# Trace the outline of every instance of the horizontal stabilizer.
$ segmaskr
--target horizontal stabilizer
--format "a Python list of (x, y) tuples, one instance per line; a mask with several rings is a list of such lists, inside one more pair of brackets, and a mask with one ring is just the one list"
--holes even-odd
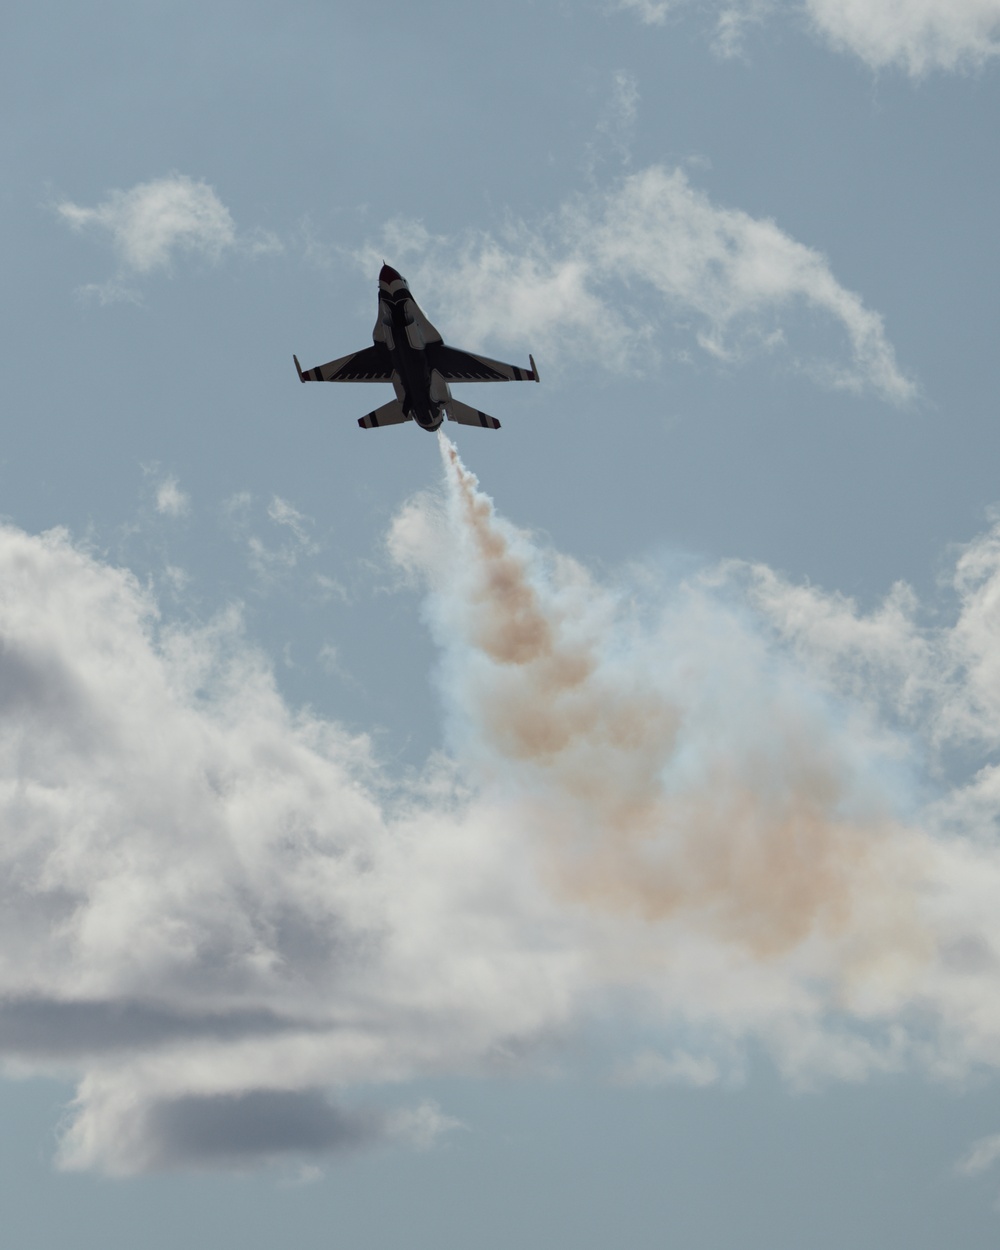
[(446, 403), (447, 411), (449, 419), (462, 424), (494, 429), (500, 429), (500, 422), (490, 415), (462, 403), (450, 397)]
[(360, 428), (376, 428), (388, 425), (400, 424), (412, 419), (403, 410), (401, 402), (396, 399), (367, 414), (357, 421)]

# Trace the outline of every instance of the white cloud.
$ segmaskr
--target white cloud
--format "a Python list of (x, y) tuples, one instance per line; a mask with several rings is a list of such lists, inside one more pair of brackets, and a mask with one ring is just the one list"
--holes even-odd
[[(713, 47), (721, 57), (730, 58), (742, 55), (743, 38), (749, 27), (760, 24), (783, 0), (716, 0), (705, 7), (718, 10)], [(632, 11), (644, 25), (664, 26), (670, 16), (689, 6), (692, 0), (619, 0), (618, 9)]]
[(979, 67), (1000, 52), (1000, 0), (806, 0), (806, 10), (817, 31), (836, 48), (852, 52), (873, 68), (898, 67), (915, 77), (934, 69), (950, 71)]
[[(0, 1049), (19, 1072), (72, 1072), (79, 1083), (58, 1156), (63, 1166), (111, 1171), (250, 1166), (398, 1142), (427, 1146), (455, 1123), (432, 1104), (385, 1109), (357, 1103), (361, 1089), (433, 1074), (506, 1070), (608, 1007), (631, 1003), (647, 1050), (618, 1066), (617, 1079), (703, 1085), (738, 1074), (747, 1042), (765, 1048), (790, 1080), (861, 1078), (910, 1066), (949, 1076), (1000, 1063), (1000, 860), (994, 832), (1000, 811), (995, 606), (1000, 600), (1000, 535), (987, 533), (959, 555), (954, 622), (923, 624), (914, 595), (900, 587), (875, 613), (735, 564), (666, 584), (654, 569), (610, 587), (501, 519), (445, 440), (446, 493), (421, 496), (400, 511), (389, 540), (396, 559), (427, 586), (426, 619), (442, 650), (439, 677), (450, 749), (409, 782), (386, 773), (365, 737), (284, 704), (265, 659), (245, 642), (235, 610), (198, 629), (162, 626), (148, 590), (55, 532), (38, 537), (0, 526)], [(972, 740), (987, 754), (953, 785), (941, 780), (949, 748)], [(309, 525), (287, 501), (272, 500), (273, 522), (291, 534)]]
[(61, 218), (77, 231), (97, 231), (108, 235), (119, 262), (118, 273), (106, 283), (85, 288), (104, 301), (138, 298), (132, 284), (135, 279), (170, 269), (179, 254), (197, 255), (215, 264), (226, 253), (239, 248), (253, 255), (283, 250), (276, 236), (259, 231), (241, 237), (231, 214), (210, 185), (178, 173), (121, 190), (112, 190), (104, 201), (95, 207), (85, 207), (66, 200), (55, 207)]
[(312, 552), (319, 551), (309, 536), (307, 530), (309, 523), (308, 518), (290, 503), (275, 494), (268, 506), (267, 515), (271, 521), (290, 530), (293, 535), (298, 546)]
[(325, 1174), (322, 1169), (312, 1164), (300, 1164), (291, 1174), (286, 1176), (279, 1182), (282, 1188), (293, 1189), (311, 1185), (323, 1179)]
[[(223, 507), (226, 522), (235, 540), (246, 544), (248, 565), (256, 576), (259, 590), (265, 591), (273, 589), (305, 560), (317, 556), (322, 548), (309, 534), (312, 521), (287, 501), (274, 495), (265, 510), (266, 520), (277, 529), (278, 539), (266, 541), (254, 532), (253, 520), (254, 500), (249, 492), (239, 492), (228, 499)], [(337, 584), (322, 575), (315, 581), (321, 599), (341, 591)]]
[(82, 1081), (60, 1155), (65, 1166), (127, 1171), (176, 1166), (244, 1166), (285, 1153), (349, 1149), (385, 1137), (427, 1144), (450, 1123), (431, 1108), (390, 1116), (335, 1106), (322, 1091), (331, 1084), (392, 1080), (454, 1062), (478, 1061), (498, 1037), (529, 1035), (566, 1013), (574, 960), (536, 947), (551, 908), (530, 880), (524, 857), (493, 817), (458, 811), (450, 783), (438, 787), (443, 806), (430, 808), (419, 793), (385, 808), (368, 741), (282, 705), (267, 666), (243, 641), (232, 613), (201, 631), (156, 631), (155, 606), (133, 579), (74, 548), (62, 533), (33, 538), (9, 528), (0, 532), (0, 566), (11, 571), (0, 597), (0, 809), (6, 833), (0, 855), (5, 898), (0, 920), (0, 1050), (38, 1069), (77, 1067)]
[(433, 1147), (443, 1134), (465, 1127), (460, 1120), (444, 1114), (436, 1103), (426, 1100), (413, 1108), (405, 1108), (393, 1113), (389, 1121), (389, 1129), (392, 1136), (421, 1150), (427, 1150)]
[(180, 566), (168, 564), (163, 567), (162, 575), (165, 586), (175, 595), (179, 597), (185, 593), (191, 584), (191, 575)]
[[(1000, 0), (734, 0), (716, 0), (707, 7), (717, 11), (715, 46), (722, 55), (739, 54), (746, 26), (758, 24), (774, 13), (808, 26), (835, 50), (852, 53), (873, 69), (897, 68), (917, 78), (933, 70), (954, 71), (979, 68), (1000, 52)], [(632, 10), (643, 24), (664, 25), (669, 14), (690, 4), (690, 0), (621, 0), (619, 8)]]
[(610, 200), (594, 246), (603, 273), (650, 281), (671, 304), (700, 314), (705, 323), (698, 340), (705, 349), (727, 356), (781, 342), (788, 328), (783, 321), (801, 305), (823, 312), (846, 333), (852, 358), (849, 365), (832, 366), (831, 381), (856, 389), (867, 385), (893, 402), (905, 402), (915, 395), (915, 385), (900, 374), (880, 316), (865, 308), (859, 296), (839, 285), (822, 254), (790, 238), (773, 221), (714, 206), (704, 194), (694, 189), (680, 169), (669, 173), (655, 167), (627, 180), (621, 193)]
[(1000, 736), (1000, 630), (997, 609), (1000, 599), (1000, 518), (995, 518), (989, 529), (959, 551), (951, 584), (959, 608), (955, 620), (946, 625), (925, 624), (915, 592), (902, 582), (894, 586), (881, 605), (865, 615), (850, 598), (825, 594), (816, 588), (790, 585), (768, 568), (730, 565), (731, 576), (749, 578), (752, 599), (816, 672), (824, 672), (834, 688), (884, 714), (890, 712), (907, 724), (919, 725), (937, 750), (945, 746), (969, 746), (990, 753)]
[(761, 26), (774, 11), (779, 0), (737, 0), (737, 2), (725, 4), (720, 10), (716, 23), (714, 38), (712, 45), (715, 52), (724, 59), (744, 57), (744, 41), (748, 32), (752, 27)]
[[(894, 403), (907, 403), (917, 395), (916, 385), (900, 371), (880, 317), (836, 280), (824, 255), (786, 235), (775, 222), (717, 206), (691, 184), (683, 170), (653, 166), (623, 179), (608, 192), (578, 197), (542, 226), (512, 225), (500, 240), (484, 233), (459, 240), (432, 237), (413, 224), (392, 223), (382, 244), (365, 252), (367, 263), (377, 254), (407, 255), (417, 262), (419, 283), (445, 305), (470, 347), (488, 337), (528, 344), (539, 355), (572, 354), (616, 368), (631, 367), (664, 340), (663, 317), (691, 321), (697, 345), (716, 359), (734, 363), (760, 352), (780, 354), (832, 386), (871, 391)], [(818, 314), (845, 344), (832, 343), (825, 358), (796, 348), (797, 326), (804, 312)]]
[(327, 642), (322, 645), (317, 655), (317, 661), (322, 671), (328, 675), (342, 677), (348, 675), (341, 662), (339, 651), (335, 644)]
[(986, 1137), (977, 1141), (956, 1165), (956, 1169), (960, 1174), (972, 1176), (980, 1174), (992, 1167), (1000, 1157), (1000, 1134)]
[(611, 95), (598, 120), (596, 128), (597, 140), (590, 145), (589, 171), (592, 175), (602, 154), (600, 148), (608, 146), (624, 166), (631, 160), (631, 149), (638, 112), (639, 92), (635, 75), (621, 69), (613, 75)]
[(629, 1061), (616, 1069), (615, 1076), (616, 1082), (623, 1085), (655, 1087), (675, 1084), (688, 1085), (701, 1088), (718, 1083), (722, 1075), (716, 1061), (710, 1055), (695, 1055), (683, 1050), (674, 1051), (669, 1057), (648, 1049), (637, 1054)]
[[(654, 25), (663, 25), (669, 12), (678, 7), (676, 0), (619, 0), (619, 9), (633, 11), (644, 24)], [(680, 0), (681, 5), (686, 0)]]
[(155, 499), (157, 512), (170, 517), (177, 518), (187, 515), (190, 509), (190, 500), (188, 495), (180, 489), (178, 481), (175, 476), (168, 476), (157, 486)]

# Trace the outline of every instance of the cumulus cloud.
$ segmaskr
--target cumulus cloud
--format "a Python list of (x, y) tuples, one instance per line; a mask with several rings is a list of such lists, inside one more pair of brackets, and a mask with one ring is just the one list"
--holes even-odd
[[(10, 1071), (71, 1073), (78, 1083), (57, 1156), (62, 1166), (124, 1173), (162, 1168), (250, 1166), (389, 1143), (425, 1147), (456, 1126), (445, 1110), (384, 1092), (375, 1106), (360, 1091), (450, 1073), (509, 1071), (612, 1006), (620, 1023), (633, 1005), (643, 1048), (613, 1066), (614, 1079), (651, 1084), (739, 1079), (747, 1044), (764, 1048), (789, 1080), (852, 1079), (908, 1067), (948, 1075), (1000, 1064), (1000, 879), (995, 620), (1000, 594), (1000, 526), (959, 553), (953, 620), (923, 619), (914, 595), (900, 587), (873, 613), (750, 565), (707, 567), (679, 584), (652, 566), (610, 585), (504, 520), (444, 439), (445, 490), (416, 497), (400, 510), (388, 538), (394, 559), (425, 589), (424, 619), (441, 648), (439, 679), (448, 748), (407, 780), (386, 770), (365, 738), (282, 700), (267, 661), (247, 643), (234, 610), (200, 628), (164, 625), (148, 589), (56, 532), (36, 536), (0, 527), (0, 1047)], [(272, 500), (275, 525), (309, 534), (292, 505)], [(968, 774), (949, 775), (955, 745), (974, 750)]]
[(170, 271), (177, 257), (187, 253), (216, 264), (225, 253), (238, 249), (253, 253), (282, 250), (277, 238), (264, 232), (241, 236), (231, 214), (210, 185), (179, 173), (111, 192), (102, 203), (90, 208), (66, 200), (56, 206), (56, 211), (74, 230), (95, 232), (108, 236), (118, 260), (118, 272), (107, 283), (86, 288), (104, 301), (135, 298), (134, 280), (158, 271)]
[[(753, 355), (772, 352), (834, 387), (871, 391), (892, 403), (905, 404), (917, 396), (916, 384), (899, 369), (881, 317), (836, 280), (824, 255), (788, 236), (775, 222), (714, 205), (680, 170), (653, 166), (625, 178), (610, 190), (576, 198), (540, 227), (513, 224), (501, 238), (479, 233), (457, 240), (432, 236), (413, 223), (392, 222), (382, 243), (365, 254), (367, 264), (383, 251), (415, 261), (421, 288), (432, 290), (471, 343), (492, 338), (532, 345), (537, 354), (584, 356), (613, 368), (633, 367), (666, 339), (664, 319), (685, 324), (671, 327), (674, 334), (692, 332), (701, 349), (717, 360), (735, 364)], [(833, 330), (834, 341), (822, 355), (800, 343), (799, 326), (809, 317)]]

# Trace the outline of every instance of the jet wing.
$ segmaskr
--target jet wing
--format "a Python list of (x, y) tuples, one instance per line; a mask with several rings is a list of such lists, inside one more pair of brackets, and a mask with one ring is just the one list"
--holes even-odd
[(353, 382), (390, 382), (393, 371), (388, 351), (384, 344), (377, 343), (372, 346), (311, 369), (301, 370), (297, 357), (293, 357), (300, 381)]
[(446, 382), (495, 382), (513, 380), (538, 380), (537, 370), (530, 356), (531, 367), (527, 369), (469, 353), (442, 344), (428, 346), (426, 350), (430, 367), (438, 371)]

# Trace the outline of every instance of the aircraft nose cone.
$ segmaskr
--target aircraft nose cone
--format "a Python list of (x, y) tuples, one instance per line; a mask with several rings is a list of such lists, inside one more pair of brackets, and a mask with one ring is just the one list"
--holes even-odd
[(393, 268), (384, 262), (379, 275), (379, 281), (388, 285), (396, 281), (401, 280), (401, 275)]

